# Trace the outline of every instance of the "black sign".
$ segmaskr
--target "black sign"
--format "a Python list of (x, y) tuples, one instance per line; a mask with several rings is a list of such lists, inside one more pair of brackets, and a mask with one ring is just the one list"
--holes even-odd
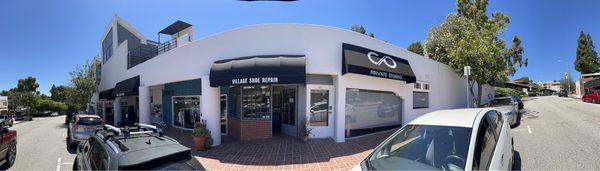
[(245, 57), (233, 59), (217, 61), (212, 65), (210, 73), (210, 87), (233, 85), (262, 84), (304, 84), (306, 81), (305, 62), (306, 64), (305, 55), (270, 55), (266, 56), (257, 56)]
[(408, 61), (404, 59), (376, 51), (353, 45), (344, 43), (343, 46), (342, 69), (342, 74), (351, 73), (366, 75), (397, 80), (405, 81), (408, 83), (412, 83), (416, 82), (416, 78)]

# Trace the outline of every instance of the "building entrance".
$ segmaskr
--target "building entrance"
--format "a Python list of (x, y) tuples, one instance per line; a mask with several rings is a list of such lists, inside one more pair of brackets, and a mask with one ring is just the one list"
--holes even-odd
[(273, 86), (272, 93), (272, 102), (272, 114), (273, 118), (272, 121), (273, 134), (283, 133), (284, 134), (293, 136), (297, 136), (297, 129), (296, 118), (297, 114), (296, 105), (297, 100), (296, 97), (296, 86)]

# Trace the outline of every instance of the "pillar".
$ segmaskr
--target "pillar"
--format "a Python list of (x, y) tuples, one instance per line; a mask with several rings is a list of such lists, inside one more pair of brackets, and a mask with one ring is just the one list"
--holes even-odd
[(220, 93), (219, 88), (210, 87), (209, 75), (205, 75), (201, 77), (201, 92), (200, 109), (202, 116), (201, 118), (206, 121), (207, 127), (210, 132), (211, 132), (211, 136), (213, 140), (212, 146), (220, 145), (221, 141), (220, 120)]
[(147, 124), (151, 124), (151, 117), (150, 113), (151, 109), (150, 100), (150, 88), (147, 86), (139, 86), (139, 90), (138, 88), (139, 94), (139, 105), (138, 103), (139, 109), (139, 123)]
[(113, 108), (114, 112), (113, 116), (114, 118), (114, 122), (113, 122), (115, 126), (120, 126), (119, 122), (120, 124), (122, 117), (120, 102), (120, 97), (116, 97), (114, 101), (113, 102)]
[(346, 112), (345, 114), (346, 96), (346, 87), (343, 78), (344, 77), (340, 75), (336, 75), (334, 79), (335, 93), (335, 114), (334, 136), (334, 140), (339, 143), (344, 142), (345, 142), (345, 120)]

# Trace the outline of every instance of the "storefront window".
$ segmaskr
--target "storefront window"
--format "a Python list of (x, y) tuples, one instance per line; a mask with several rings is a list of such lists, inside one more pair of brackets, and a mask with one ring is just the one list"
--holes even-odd
[(185, 96), (183, 97), (173, 97), (173, 101), (174, 125), (180, 127), (194, 129), (194, 123), (200, 119), (200, 104), (198, 96)]
[(242, 107), (243, 119), (258, 120), (270, 120), (271, 112), (271, 87), (268, 85), (250, 85), (248, 86), (242, 86)]
[(228, 109), (227, 107), (228, 112), (227, 114), (232, 117), (239, 118), (240, 118), (241, 112), (241, 87), (239, 86), (231, 86), (229, 90), (227, 104), (228, 102)]
[(310, 126), (328, 126), (329, 101), (329, 91), (327, 90), (311, 90), (310, 99), (310, 118), (309, 120)]
[(346, 112), (346, 137), (351, 137), (389, 129), (399, 127), (402, 122), (402, 107), (403, 101), (401, 97), (397, 96), (392, 92), (378, 91), (355, 89), (347, 89), (346, 94), (346, 104), (345, 108)]
[(413, 92), (413, 109), (428, 108), (429, 106), (429, 99), (428, 92)]

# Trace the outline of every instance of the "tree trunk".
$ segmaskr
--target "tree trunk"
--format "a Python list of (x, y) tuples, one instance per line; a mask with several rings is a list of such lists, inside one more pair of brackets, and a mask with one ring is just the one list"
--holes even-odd
[(482, 90), (482, 85), (480, 84), (478, 84), (478, 91), (477, 98), (475, 100), (476, 106), (479, 107), (481, 106), (481, 102)]
[[(480, 107), (481, 105), (482, 86), (481, 84), (477, 84), (477, 94), (476, 96), (473, 88), (474, 88), (475, 81), (469, 81), (470, 98), (469, 100), (473, 99), (473, 100), (475, 106), (473, 107)], [(469, 103), (471, 102), (466, 102)]]

